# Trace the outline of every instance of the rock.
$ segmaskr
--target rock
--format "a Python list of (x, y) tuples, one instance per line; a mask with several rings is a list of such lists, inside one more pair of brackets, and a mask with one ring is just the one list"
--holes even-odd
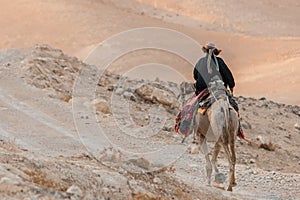
[(262, 97), (258, 100), (266, 100), (266, 98), (264, 97)]
[(300, 116), (300, 107), (295, 105), (288, 105), (287, 107), (289, 111), (290, 112), (298, 116)]
[[(145, 198), (137, 198), (139, 197), (137, 196), (142, 194), (148, 196), (155, 196), (140, 185), (143, 185), (139, 182), (138, 184), (138, 182), (134, 180), (130, 180), (129, 182), (128, 180), (128, 185), (129, 183), (131, 190), (132, 188), (132, 194), (136, 196), (135, 197), (134, 199), (145, 199)], [(146, 199), (150, 199), (151, 198), (147, 198)]]
[(252, 128), (250, 123), (246, 121), (241, 121), (241, 126), (245, 129), (251, 129)]
[(153, 86), (144, 84), (142, 86), (135, 90), (135, 94), (136, 93), (142, 98), (151, 102), (161, 104), (168, 107), (174, 107), (178, 106), (179, 103), (178, 103), (176, 98), (175, 97), (171, 92), (157, 88)]
[(189, 150), (190, 154), (199, 154), (200, 150), (199, 147), (200, 146), (196, 144), (192, 144), (190, 147), (190, 152)]
[(249, 162), (250, 164), (254, 164), (256, 161), (254, 159), (250, 159)]
[(78, 197), (82, 197), (83, 194), (81, 189), (76, 185), (73, 185), (67, 189), (67, 194), (72, 195)]
[(136, 180), (132, 179), (133, 180), (129, 180), (128, 183), (130, 186), (131, 187), (136, 187), (138, 185)]
[(261, 143), (259, 146), (259, 148), (262, 148), (269, 151), (275, 151), (276, 147), (272, 142), (267, 142), (269, 143)]
[(224, 183), (226, 179), (226, 176), (222, 173), (217, 173), (215, 176), (215, 181), (218, 183)]
[(300, 130), (300, 126), (297, 122), (294, 126), (294, 127), (296, 130)]
[(177, 100), (173, 97), (175, 96), (171, 94), (166, 91), (164, 91), (160, 89), (156, 89), (153, 91), (152, 98), (153, 100), (158, 102), (164, 105), (171, 107), (171, 106), (176, 104)]
[(108, 91), (113, 91), (114, 90), (114, 86), (113, 85), (109, 85), (107, 88)]
[(10, 179), (11, 178), (6, 177), (2, 177), (0, 180), (0, 184), (16, 185), (18, 185), (21, 183), (19, 181)]
[(103, 170), (99, 170), (99, 171), (101, 175), (102, 182), (104, 187), (111, 188), (109, 189), (113, 188), (117, 190), (123, 189), (122, 190), (124, 191), (124, 195), (126, 193), (125, 190), (127, 186), (127, 178), (120, 174), (116, 172), (111, 172)]
[(109, 194), (110, 192), (109, 188), (105, 187), (104, 186), (101, 190), (102, 194)]
[(150, 169), (151, 165), (151, 163), (149, 161), (142, 157), (138, 158), (130, 159), (128, 162), (133, 164), (144, 169), (148, 169), (146, 170)]
[(102, 99), (95, 99), (93, 102), (94, 105), (96, 110), (96, 113), (101, 113), (99, 112), (106, 114), (111, 114), (110, 106), (106, 100)]
[(109, 85), (110, 84), (112, 83), (110, 82), (109, 78), (103, 76), (101, 77), (100, 78), (98, 85), (99, 86), (104, 87)]
[(167, 122), (166, 120), (165, 126), (164, 124), (163, 130), (170, 132), (174, 130), (175, 122), (175, 120), (168, 120)]
[(135, 98), (134, 94), (130, 92), (126, 91), (123, 93), (123, 97), (127, 99), (134, 100)]
[(160, 178), (156, 177), (153, 179), (153, 183), (160, 184), (162, 184), (162, 182)]
[(139, 95), (139, 96), (146, 100), (152, 101), (152, 94), (154, 90), (154, 88), (152, 86), (144, 84), (145, 85), (143, 85), (134, 91)]
[(127, 174), (127, 171), (121, 168), (117, 171), (121, 174)]
[(122, 156), (121, 152), (117, 150), (114, 148), (106, 148), (108, 149), (104, 149), (98, 156), (98, 159), (104, 162), (112, 162), (116, 163), (116, 162), (120, 161), (120, 160)]
[(22, 64), (22, 76), (27, 83), (41, 89), (46, 88), (50, 88), (58, 93), (52, 97), (61, 99), (68, 102), (72, 94), (72, 90), (75, 77), (81, 67), (86, 65), (74, 57), (70, 57), (66, 55), (60, 50), (52, 48), (47, 45), (36, 45), (32, 50), (31, 54)]
[(72, 100), (72, 96), (70, 95), (63, 95), (60, 99), (68, 103)]
[(170, 87), (172, 87), (177, 88), (177, 86), (178, 88), (177, 83), (172, 82), (168, 81), (169, 88)]
[(253, 170), (250, 172), (254, 175), (257, 175), (259, 173), (255, 170)]
[(115, 94), (120, 95), (122, 95), (124, 93), (124, 89), (119, 87), (120, 88), (115, 89)]
[(181, 90), (183, 94), (187, 94), (192, 93), (195, 91), (194, 87), (194, 83), (188, 82), (182, 82), (180, 85)]
[(256, 138), (256, 140), (260, 142), (261, 144), (266, 143), (266, 139), (264, 138), (260, 135), (259, 134)]

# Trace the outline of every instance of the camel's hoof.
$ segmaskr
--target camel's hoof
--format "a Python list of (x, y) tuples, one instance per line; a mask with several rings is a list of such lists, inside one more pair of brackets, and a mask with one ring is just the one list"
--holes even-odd
[(233, 192), (232, 187), (228, 187), (227, 191), (228, 191), (232, 192), (232, 190)]
[(226, 179), (225, 175), (222, 173), (217, 173), (215, 176), (215, 181), (218, 183), (224, 183)]
[(207, 184), (205, 185), (210, 186), (211, 186), (211, 180), (208, 180)]

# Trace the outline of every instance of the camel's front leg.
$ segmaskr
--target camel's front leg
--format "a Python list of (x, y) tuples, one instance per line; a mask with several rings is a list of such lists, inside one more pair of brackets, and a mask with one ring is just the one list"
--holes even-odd
[(200, 148), (202, 152), (205, 156), (206, 162), (206, 171), (207, 175), (208, 185), (211, 185), (211, 178), (212, 170), (212, 166), (211, 162), (209, 158), (208, 149), (206, 142), (205, 136), (201, 135), (200, 138)]
[(220, 183), (224, 183), (226, 178), (225, 179), (225, 175), (222, 173), (220, 173), (217, 167), (217, 160), (219, 152), (220, 152), (221, 146), (219, 142), (220, 141), (217, 141), (214, 147), (214, 149), (211, 162), (214, 170), (215, 170), (215, 182)]

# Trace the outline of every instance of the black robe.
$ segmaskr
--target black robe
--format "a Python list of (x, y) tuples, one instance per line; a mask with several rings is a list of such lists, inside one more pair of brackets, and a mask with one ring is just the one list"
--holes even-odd
[(230, 70), (225, 63), (222, 58), (218, 57), (216, 57), (217, 63), (218, 61), (219, 71), (216, 69), (215, 60), (213, 56), (212, 57), (211, 61), (212, 73), (210, 74), (208, 73), (207, 64), (207, 60), (208, 56), (205, 56), (199, 60), (195, 66), (193, 74), (196, 81), (196, 94), (207, 88), (207, 84), (211, 81), (212, 77), (217, 76), (224, 82), (224, 85), (227, 89), (227, 87), (232, 88), (235, 86), (235, 82), (232, 74)]

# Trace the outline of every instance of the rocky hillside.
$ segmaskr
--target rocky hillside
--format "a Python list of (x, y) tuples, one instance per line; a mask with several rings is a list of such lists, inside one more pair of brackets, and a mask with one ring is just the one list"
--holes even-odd
[[(198, 151), (196, 146), (191, 145), (191, 138), (181, 145), (182, 137), (173, 131), (175, 118), (183, 104), (191, 97), (193, 90), (191, 82), (179, 84), (157, 80), (153, 82), (141, 79), (132, 79), (106, 71), (102, 71), (95, 90), (95, 98), (82, 104), (94, 106), (97, 123), (103, 130), (111, 143), (109, 148), (97, 151), (92, 154), (88, 153), (90, 141), (84, 139), (89, 133), (77, 134), (72, 115), (77, 110), (72, 110), (74, 82), (81, 69), (88, 68), (88, 65), (75, 58), (67, 56), (61, 51), (46, 45), (38, 45), (29, 49), (0, 51), (0, 109), (5, 117), (1, 118), (0, 129), (1, 142), (0, 147), (0, 199), (44, 198), (49, 199), (299, 199), (300, 165), (299, 157), (300, 131), (300, 110), (298, 106), (279, 104), (264, 98), (257, 99), (238, 96), (242, 124), (246, 137), (252, 141), (250, 144), (240, 140), (236, 142), (237, 150), (237, 164), (236, 169), (237, 185), (232, 193), (221, 190), (224, 185), (215, 183), (210, 187), (206, 185), (204, 157)], [(155, 152), (162, 147), (174, 146), (168, 154), (154, 154), (152, 158), (146, 152)], [(226, 174), (228, 170), (227, 163), (222, 152), (219, 157), (219, 165), (222, 172)], [(63, 133), (67, 136), (60, 140), (54, 139)], [(164, 162), (167, 157), (172, 158), (168, 163)], [(82, 114), (82, 119), (89, 119)], [(47, 129), (53, 129), (52, 133)], [(179, 152), (180, 147), (184, 150)]]

